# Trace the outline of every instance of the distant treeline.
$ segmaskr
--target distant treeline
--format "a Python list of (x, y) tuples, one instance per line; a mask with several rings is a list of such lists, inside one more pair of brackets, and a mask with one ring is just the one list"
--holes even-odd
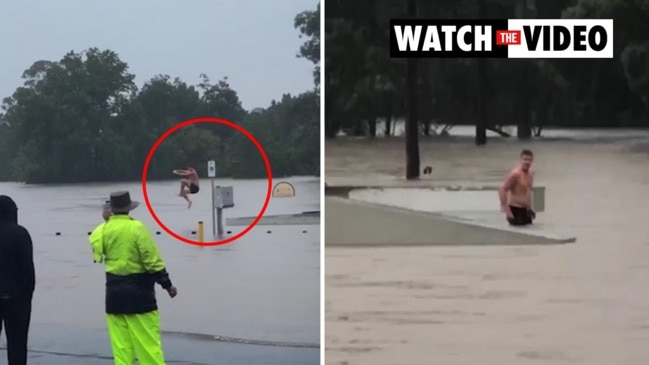
[[(70, 52), (59, 61), (37, 61), (23, 73), (24, 86), (17, 89), (12, 96), (4, 99), (0, 116), (0, 179), (36, 183), (52, 183), (139, 180), (147, 154), (154, 142), (172, 126), (188, 119), (200, 117), (213, 117), (227, 120), (243, 126), (260, 142), (270, 161), (274, 176), (305, 175), (320, 175), (320, 116), (319, 85), (320, 9), (303, 12), (295, 17), (295, 26), (307, 40), (298, 54), (315, 64), (315, 89), (297, 96), (285, 95), (265, 109), (244, 110), (235, 90), (231, 89), (226, 77), (213, 84), (204, 74), (203, 82), (195, 87), (164, 75), (155, 77), (138, 90), (125, 62), (113, 51), (92, 48), (80, 53)], [(212, 123), (201, 123), (181, 129), (163, 142), (156, 152), (149, 167), (148, 179), (172, 178), (171, 170), (191, 165), (205, 176), (208, 159), (217, 160), (217, 175), (241, 178), (266, 178), (265, 165), (255, 146), (242, 134), (229, 127)]]
[[(392, 121), (406, 118), (411, 113), (416, 114), (420, 134), (432, 134), (434, 128), (456, 125), (483, 125), (487, 129), (497, 129), (504, 125), (517, 125), (519, 137), (528, 138), (535, 133), (540, 133), (543, 126), (569, 127), (649, 127), (649, 0), (451, 0), (361, 1), (327, 0), (325, 16), (325, 97), (326, 135), (334, 138), (341, 130), (353, 135), (390, 135)], [(614, 18), (614, 59), (547, 59), (419, 59), (411, 84), (416, 91), (416, 104), (411, 104), (408, 77), (408, 60), (389, 58), (389, 20), (414, 17), (435, 19), (594, 18)]]

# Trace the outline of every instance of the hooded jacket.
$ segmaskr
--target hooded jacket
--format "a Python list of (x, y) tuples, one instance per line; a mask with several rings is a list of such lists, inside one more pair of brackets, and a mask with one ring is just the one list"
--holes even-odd
[(33, 249), (31, 237), (26, 229), (18, 224), (17, 219), (17, 207), (14, 201), (9, 197), (4, 195), (0, 195), (0, 299), (23, 299), (31, 300), (35, 286), (35, 272), (33, 258)]

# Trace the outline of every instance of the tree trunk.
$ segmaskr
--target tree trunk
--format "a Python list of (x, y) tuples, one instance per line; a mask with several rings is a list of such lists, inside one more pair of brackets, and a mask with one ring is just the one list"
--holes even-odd
[(325, 113), (325, 124), (324, 122), (325, 130), (325, 136), (328, 138), (336, 138), (339, 131), (339, 124), (336, 118), (332, 114), (332, 109), (330, 105), (331, 101), (324, 103)]
[[(536, 98), (540, 97), (540, 91), (535, 89), (531, 96), (528, 89), (529, 87), (529, 77), (530, 73), (536, 71), (535, 69), (539, 66), (532, 63), (537, 61), (529, 60), (523, 60), (522, 74), (520, 80), (521, 89), (520, 87), (521, 96), (523, 99), (522, 107), (523, 113), (517, 127), (517, 137), (520, 139), (531, 139), (532, 133), (531, 113), (533, 108), (531, 102)], [(521, 0), (520, 5), (521, 13), (519, 18), (535, 18), (537, 13), (536, 1), (534, 0)]]
[[(369, 132), (369, 138), (376, 138), (377, 124), (377, 107), (374, 102), (368, 102), (366, 108), (369, 118), (367, 119)], [(371, 75), (369, 85), (368, 95), (376, 95), (375, 86), (375, 77)]]
[[(415, 180), (419, 178), (420, 170), (420, 160), (418, 142), (419, 133), (418, 124), (418, 107), (417, 102), (418, 72), (417, 68), (418, 64), (418, 58), (408, 58), (407, 77), (408, 107), (408, 119), (406, 123), (406, 155), (407, 159), (406, 168), (406, 179), (411, 180)], [(408, 13), (411, 18), (416, 18), (416, 0), (408, 0)]]
[(325, 123), (326, 135), (327, 138), (336, 138), (339, 131), (340, 131), (340, 127), (338, 122), (335, 122), (331, 121), (333, 118), (330, 117), (330, 120), (328, 123)]
[(520, 139), (530, 139), (532, 135), (532, 130), (530, 120), (531, 109), (529, 92), (526, 90), (529, 86), (529, 73), (532, 67), (528, 64), (527, 60), (523, 60), (522, 70), (522, 74), (519, 80), (520, 84), (521, 110), (520, 118), (517, 124), (517, 137)]
[(487, 105), (487, 94), (488, 92), (486, 82), (486, 59), (480, 58), (478, 61), (478, 90), (477, 117), (475, 141), (476, 145), (485, 145), (487, 142), (486, 132), (488, 123), (487, 120), (488, 116)]
[(369, 135), (370, 138), (374, 138), (376, 137), (377, 129), (377, 118), (373, 116), (368, 119)]
[(386, 138), (391, 136), (391, 135), (392, 116), (390, 112), (386, 117), (385, 119), (384, 132), (384, 137), (386, 137)]
[[(488, 123), (487, 100), (488, 91), (487, 82), (487, 60), (483, 58), (477, 59), (478, 65), (478, 93), (477, 118), (475, 140), (476, 145), (485, 145), (487, 141), (486, 131)], [(484, 18), (484, 0), (478, 0), (478, 19)]]

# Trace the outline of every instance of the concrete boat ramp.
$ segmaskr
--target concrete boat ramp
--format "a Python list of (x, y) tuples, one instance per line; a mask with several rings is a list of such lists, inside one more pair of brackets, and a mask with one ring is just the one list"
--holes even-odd
[[(257, 224), (261, 226), (264, 225), (320, 225), (320, 211), (310, 211), (308, 212), (304, 212), (292, 214), (264, 215)], [(237, 217), (235, 218), (226, 218), (226, 225), (231, 226), (249, 226), (257, 217)]]
[(575, 242), (575, 237), (563, 237), (552, 232), (550, 227), (543, 223), (543, 212), (545, 208), (545, 188), (535, 188), (534, 207), (538, 214), (534, 226), (522, 227), (509, 226), (499, 209), (497, 187), (445, 187), (385, 187), (328, 187), (333, 193), (325, 198), (325, 241), (327, 246), (416, 246), (495, 245), (560, 244)]

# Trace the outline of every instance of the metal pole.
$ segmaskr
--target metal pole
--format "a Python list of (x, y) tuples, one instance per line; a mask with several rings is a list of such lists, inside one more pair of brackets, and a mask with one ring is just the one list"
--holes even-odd
[(212, 220), (213, 236), (217, 235), (216, 234), (215, 212), (215, 208), (214, 189), (215, 189), (214, 184), (214, 180), (212, 177), (211, 182), (211, 192), (212, 200), (211, 198), (212, 204)]
[(223, 223), (222, 212), (222, 208), (218, 207), (216, 208), (217, 216), (218, 232), (218, 236), (221, 237), (223, 236)]

